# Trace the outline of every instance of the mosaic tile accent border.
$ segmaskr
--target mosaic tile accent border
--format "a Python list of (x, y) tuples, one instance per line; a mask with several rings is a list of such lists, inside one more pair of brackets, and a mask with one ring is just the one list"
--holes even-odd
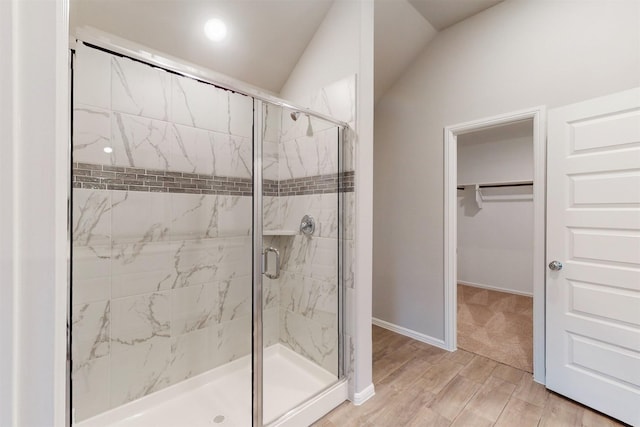
[[(252, 180), (248, 178), (227, 177), (183, 172), (177, 172), (86, 163), (73, 163), (72, 178), (73, 188), (112, 190), (219, 195), (252, 196)], [(339, 174), (329, 174), (278, 181), (274, 180), (265, 180), (263, 184), (263, 192), (265, 196), (289, 196), (334, 193), (338, 191), (343, 192), (354, 192), (354, 172), (350, 171)], [(338, 175), (342, 175), (341, 189), (338, 189)]]
[(198, 194), (252, 196), (252, 180), (247, 178), (224, 177), (211, 175), (127, 167), (82, 163), (74, 163), (72, 172), (73, 182), (73, 188), (114, 190), (153, 192), (183, 193)]
[(266, 196), (272, 196), (277, 197), (279, 194), (279, 181), (275, 180), (265, 180), (267, 179), (263, 180), (263, 195)]
[(308, 195), (315, 194), (335, 193), (338, 188), (340, 174), (342, 177), (339, 192), (354, 192), (354, 171), (348, 171), (341, 174), (336, 173), (334, 174), (320, 175), (308, 177), (297, 178), (279, 181), (278, 196)]

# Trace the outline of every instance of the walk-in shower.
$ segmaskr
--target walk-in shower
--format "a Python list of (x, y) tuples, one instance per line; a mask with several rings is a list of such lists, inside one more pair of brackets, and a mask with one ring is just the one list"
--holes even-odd
[(325, 400), (319, 414), (346, 398), (343, 339), (343, 272), (344, 194), (353, 190), (352, 175), (345, 174), (342, 165), (344, 124), (307, 110), (295, 109), (277, 101), (244, 94), (176, 70), (77, 41), (73, 62), (72, 253), (71, 307), (72, 387), (71, 407), (75, 426), (254, 426), (298, 423), (314, 418), (312, 404)]

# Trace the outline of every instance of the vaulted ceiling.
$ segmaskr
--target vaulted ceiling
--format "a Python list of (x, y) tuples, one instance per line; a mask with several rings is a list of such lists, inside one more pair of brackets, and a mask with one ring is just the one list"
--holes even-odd
[[(72, 36), (76, 27), (89, 26), (205, 67), (275, 93), (279, 92), (331, 6), (333, 0), (315, 0), (311, 1), (293, 0), (72, 0), (70, 17)], [(215, 43), (206, 38), (203, 29), (206, 21), (215, 16), (224, 19), (228, 28), (228, 36), (224, 41)]]
[[(79, 27), (90, 26), (227, 75), (274, 93), (278, 94), (331, 7), (333, 0), (71, 0), (71, 34)], [(375, 96), (377, 100), (395, 81), (439, 31), (497, 3), (502, 0), (375, 0)], [(206, 21), (213, 17), (221, 17), (227, 22), (228, 36), (223, 42), (213, 43), (204, 36), (203, 28)]]
[(440, 31), (501, 2), (502, 0), (408, 0), (421, 15), (435, 28)]

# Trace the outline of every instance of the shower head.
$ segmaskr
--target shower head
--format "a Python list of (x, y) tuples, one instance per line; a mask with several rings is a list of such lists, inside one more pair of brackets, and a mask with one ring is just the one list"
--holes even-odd
[(313, 131), (311, 123), (311, 120), (309, 115), (307, 115), (308, 121), (308, 125), (306, 135), (309, 137), (313, 136)]
[[(310, 115), (305, 113), (308, 119), (308, 124), (306, 134), (308, 136), (313, 136), (313, 128), (312, 128)], [(290, 116), (293, 121), (297, 121), (301, 113), (298, 111), (294, 111), (290, 113)]]

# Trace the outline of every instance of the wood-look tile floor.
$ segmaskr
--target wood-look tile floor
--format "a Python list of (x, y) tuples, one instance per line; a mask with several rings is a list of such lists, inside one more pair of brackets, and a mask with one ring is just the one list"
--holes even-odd
[(624, 425), (590, 409), (546, 390), (544, 386), (534, 382), (530, 373), (462, 350), (451, 353), (375, 326), (373, 330), (373, 376), (376, 394), (361, 406), (356, 406), (346, 401), (313, 425), (317, 427), (386, 426), (392, 427), (409, 426), (501, 426), (505, 427), (548, 426), (566, 427), (571, 426), (599, 427)]

